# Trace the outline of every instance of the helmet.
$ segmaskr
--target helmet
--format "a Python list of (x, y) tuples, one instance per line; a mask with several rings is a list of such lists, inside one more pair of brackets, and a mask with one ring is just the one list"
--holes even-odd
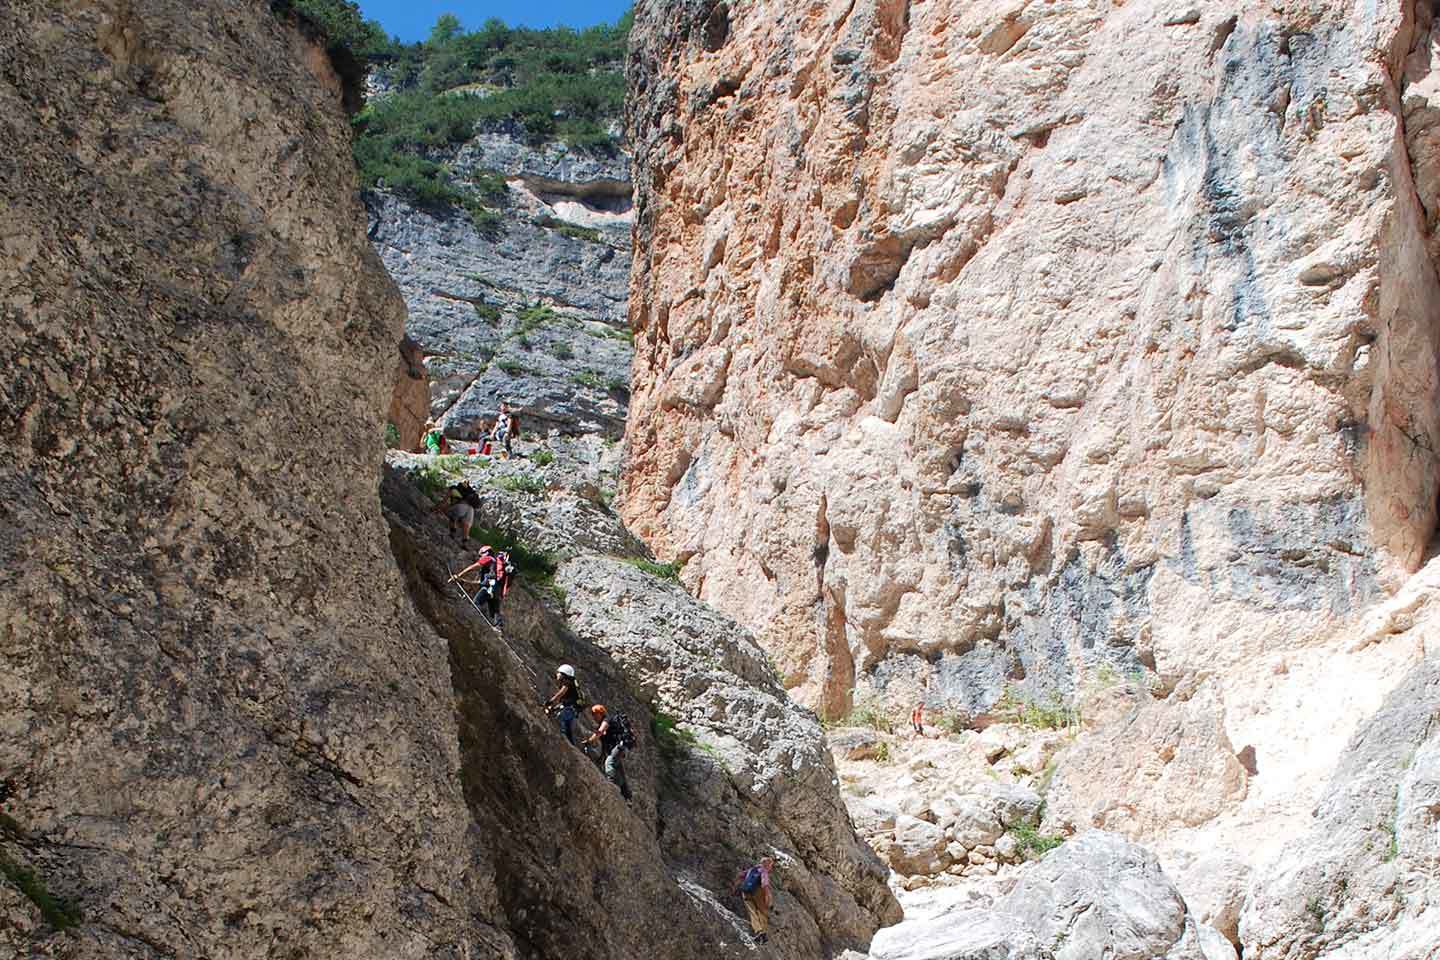
[(607, 712), (605, 707), (600, 704), (596, 704), (591, 707), (591, 712), (594, 717), (599, 718), (605, 717)]
[(557, 671), (558, 674), (564, 675), (573, 679), (576, 676), (574, 666), (567, 664), (562, 664)]
[(481, 555), (487, 554), (492, 552), (492, 546), (487, 544), (482, 546), (479, 551)]

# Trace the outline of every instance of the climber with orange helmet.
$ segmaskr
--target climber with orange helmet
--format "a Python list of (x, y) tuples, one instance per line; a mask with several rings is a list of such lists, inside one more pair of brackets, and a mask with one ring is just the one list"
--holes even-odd
[(480, 571), (480, 585), (475, 597), (485, 599), (489, 612), (489, 619), (496, 628), (503, 627), (503, 619), (500, 612), (501, 601), (508, 593), (515, 568), (507, 551), (496, 552), (490, 544), (482, 546), (475, 562), (463, 570), (451, 576), (450, 581), (459, 580), (472, 571)]
[(627, 716), (621, 713), (611, 717), (604, 705), (596, 704), (591, 707), (592, 717), (597, 726), (593, 734), (582, 743), (586, 745), (599, 742), (604, 759), (603, 770), (606, 777), (619, 788), (622, 796), (627, 802), (632, 799), (623, 765), (623, 754), (635, 744), (633, 732)]

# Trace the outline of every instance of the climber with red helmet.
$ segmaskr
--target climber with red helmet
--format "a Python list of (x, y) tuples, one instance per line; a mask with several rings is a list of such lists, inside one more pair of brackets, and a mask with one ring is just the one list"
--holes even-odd
[(507, 551), (495, 552), (490, 544), (482, 546), (475, 562), (463, 570), (451, 576), (450, 581), (459, 580), (472, 571), (480, 571), (480, 584), (475, 597), (485, 599), (489, 612), (489, 621), (497, 628), (503, 627), (503, 619), (500, 612), (501, 599), (508, 594), (515, 569)]
[(623, 754), (635, 744), (633, 730), (625, 713), (610, 717), (606, 707), (597, 703), (591, 707), (592, 718), (597, 725), (593, 734), (584, 741), (584, 745), (599, 742), (604, 759), (603, 770), (606, 777), (619, 788), (622, 796), (627, 802), (632, 799), (623, 765)]
[(556, 671), (555, 678), (559, 687), (545, 705), (546, 711), (556, 716), (561, 730), (571, 745), (575, 745), (574, 723), (578, 715), (579, 691), (575, 668), (569, 664), (562, 664)]

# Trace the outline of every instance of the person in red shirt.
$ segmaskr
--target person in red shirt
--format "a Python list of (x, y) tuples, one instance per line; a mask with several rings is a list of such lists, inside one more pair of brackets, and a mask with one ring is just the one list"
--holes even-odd
[(487, 606), (491, 623), (498, 628), (504, 625), (500, 610), (501, 602), (510, 589), (512, 564), (506, 551), (495, 552), (490, 545), (483, 545), (476, 561), (468, 567), (450, 577), (452, 581), (460, 579), (473, 571), (480, 571), (480, 586), (476, 593), (476, 600), (484, 600)]

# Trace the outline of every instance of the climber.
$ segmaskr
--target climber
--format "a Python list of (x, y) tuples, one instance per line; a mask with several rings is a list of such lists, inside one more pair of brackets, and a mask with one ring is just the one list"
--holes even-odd
[(579, 692), (574, 666), (563, 663), (556, 671), (555, 678), (559, 685), (557, 690), (545, 704), (546, 711), (556, 716), (561, 730), (570, 744), (575, 746), (574, 724), (578, 714)]
[(422, 452), (438, 455), (446, 452), (447, 445), (443, 432), (438, 428), (435, 420), (431, 419), (426, 422), (426, 429), (422, 437)]
[(768, 942), (769, 914), (772, 902), (771, 875), (774, 865), (773, 857), (765, 857), (738, 875), (732, 892), (739, 894), (744, 902), (756, 945)]
[(591, 706), (592, 717), (597, 726), (591, 736), (584, 741), (584, 745), (599, 742), (604, 759), (603, 772), (607, 779), (617, 785), (623, 798), (629, 803), (631, 796), (623, 765), (623, 754), (634, 745), (633, 731), (625, 714), (619, 714), (612, 718), (607, 716), (607, 710), (601, 703)]
[(495, 552), (489, 544), (482, 546), (475, 562), (451, 577), (451, 581), (459, 580), (468, 573), (478, 570), (481, 578), (479, 588), (476, 592), (476, 598), (484, 598), (489, 610), (489, 621), (498, 629), (504, 625), (500, 610), (501, 600), (507, 595), (513, 578), (514, 566), (507, 551)]
[(481, 501), (477, 492), (467, 483), (462, 481), (454, 484), (449, 488), (449, 496), (433, 507), (430, 513), (446, 512), (449, 522), (449, 532), (452, 537), (457, 536), (463, 544), (468, 538), (476, 512), (481, 507)]
[(924, 704), (923, 701), (916, 704), (911, 715), (911, 724), (913, 732), (918, 736), (924, 737), (924, 731), (923, 727), (924, 719)]

